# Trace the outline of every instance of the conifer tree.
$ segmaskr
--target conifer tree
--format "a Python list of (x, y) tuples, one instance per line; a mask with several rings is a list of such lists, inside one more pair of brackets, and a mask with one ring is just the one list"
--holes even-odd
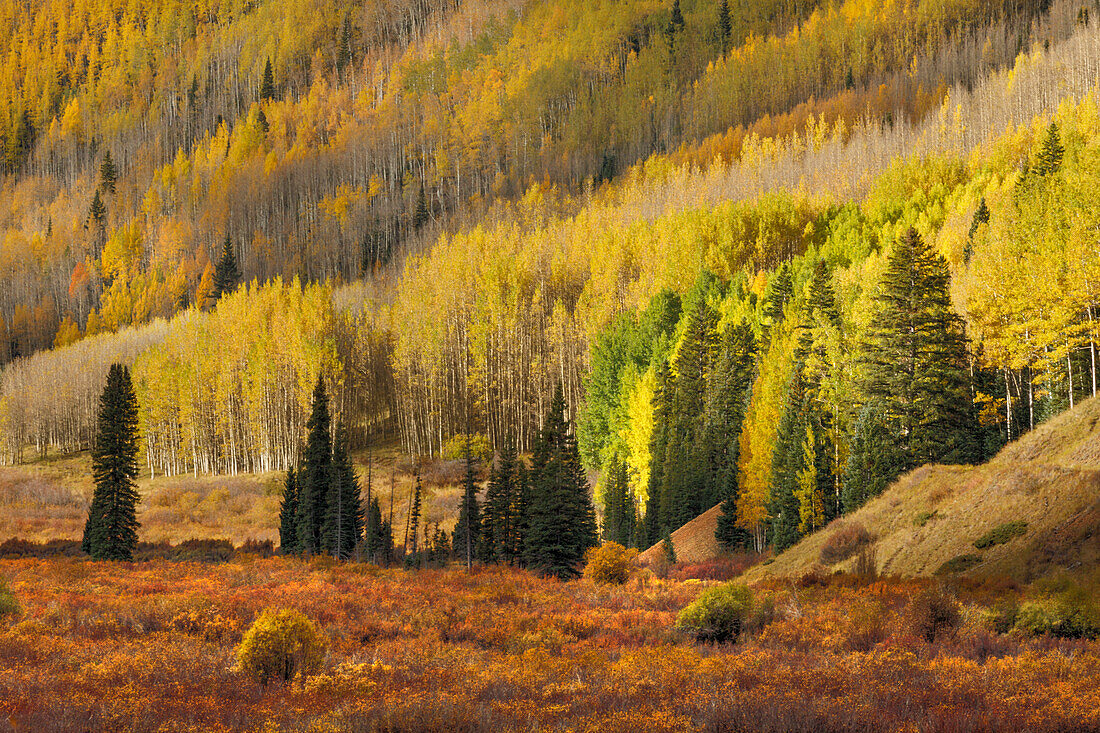
[(783, 321), (786, 307), (793, 294), (793, 284), (788, 263), (784, 262), (778, 268), (765, 297), (763, 309), (763, 315), (769, 320), (769, 324), (772, 329)]
[(430, 216), (424, 187), (422, 183), (419, 189), (413, 220), (414, 228), (418, 230), (428, 223)]
[(362, 518), (360, 486), (348, 450), (348, 439), (346, 429), (341, 425), (337, 430), (332, 459), (332, 476), (328, 491), (325, 519), (322, 531), (322, 550), (341, 560), (345, 560), (351, 557), (362, 535)]
[(626, 547), (634, 546), (635, 509), (633, 497), (630, 490), (627, 465), (616, 456), (612, 457), (608, 469), (606, 486), (604, 492), (604, 523), (602, 536), (604, 540), (614, 542)]
[(780, 552), (795, 544), (801, 535), (800, 528), (802, 521), (799, 494), (803, 488), (799, 479), (806, 469), (806, 457), (805, 442), (809, 423), (808, 402), (802, 372), (802, 366), (798, 364), (793, 374), (784, 411), (777, 430), (772, 456), (772, 477), (769, 502), (770, 532), (775, 550)]
[(565, 579), (577, 577), (586, 551), (597, 544), (597, 532), (594, 509), (574, 436), (565, 413), (565, 402), (560, 382), (557, 387), (536, 446), (532, 468), (530, 504), (528, 508), (525, 544), (526, 564), (539, 573)]
[(478, 551), (481, 545), (482, 523), (480, 513), (480, 506), (477, 494), (478, 490), (474, 462), (470, 448), (469, 434), (466, 435), (464, 458), (465, 470), (463, 486), (463, 492), (458, 519), (454, 529), (453, 542), (454, 551), (460, 560), (466, 564), (468, 570), (471, 566), (473, 561), (478, 555)]
[(380, 502), (376, 496), (371, 498), (367, 511), (366, 528), (364, 542), (364, 552), (367, 560), (376, 564), (384, 564), (392, 554), (393, 544), (392, 530), (388, 521), (383, 518)]
[(721, 51), (723, 56), (729, 53), (732, 41), (732, 25), (728, 0), (721, 0), (719, 7), (717, 27)]
[(115, 363), (109, 369), (106, 385), (100, 397), (96, 436), (92, 453), (92, 468), (95, 488), (83, 536), (82, 549), (96, 560), (131, 560), (137, 541), (138, 523), (135, 510), (139, 499), (135, 481), (138, 471), (137, 457), (139, 441), (137, 400), (128, 367)]
[(327, 511), (327, 502), (334, 475), (332, 456), (331, 421), (323, 376), (319, 375), (314, 391), (310, 418), (307, 422), (307, 440), (301, 468), (297, 478), (299, 491), (297, 529), (298, 551), (307, 555), (319, 554), (323, 550), (322, 539), (322, 529)]
[(351, 60), (352, 29), (350, 15), (345, 14), (341, 27), (336, 62), (336, 66), (337, 70), (342, 72)]
[(265, 101), (274, 99), (276, 94), (272, 65), (269, 57), (265, 64), (260, 91), (260, 100)]
[(481, 537), (481, 559), (486, 562), (510, 562), (514, 559), (512, 549), (514, 545), (516, 488), (518, 467), (514, 441), (508, 436), (501, 451), (498, 464), (492, 468), (486, 494)]
[(870, 499), (882, 493), (898, 474), (898, 465), (904, 465), (904, 458), (897, 454), (896, 439), (890, 434), (881, 406), (872, 402), (864, 406), (856, 423), (850, 446), (850, 451), (843, 478), (842, 507), (845, 513), (856, 510)]
[(99, 189), (95, 189), (92, 202), (90, 206), (89, 215), (89, 222), (102, 229), (106, 227), (107, 215), (107, 211), (100, 195)]
[(980, 459), (977, 418), (971, 389), (968, 344), (961, 319), (953, 310), (949, 292), (949, 276), (946, 260), (927, 245), (912, 227), (898, 241), (889, 258), (877, 304), (879, 312), (871, 326), (864, 357), (866, 378), (863, 392), (867, 401), (879, 403), (896, 443), (901, 461), (894, 476), (924, 462), (967, 463)]
[(115, 192), (117, 180), (117, 170), (113, 161), (109, 150), (107, 150), (100, 167), (100, 188), (112, 194)]
[(284, 488), (284, 494), (280, 509), (280, 546), (281, 554), (286, 555), (296, 554), (298, 542), (297, 532), (298, 496), (297, 478), (294, 468), (290, 468), (287, 472)]
[(737, 465), (740, 446), (739, 441), (750, 389), (756, 372), (756, 340), (749, 323), (742, 321), (728, 327), (723, 335), (721, 348), (707, 376), (702, 435), (704, 457), (707, 462), (701, 509), (706, 510), (718, 503), (737, 495)]
[(216, 265), (214, 280), (214, 289), (213, 296), (215, 300), (233, 292), (239, 283), (241, 277), (234, 252), (230, 236), (227, 232), (219, 260)]
[(661, 516), (661, 489), (664, 483), (664, 465), (667, 452), (669, 421), (671, 410), (671, 395), (674, 389), (674, 385), (670, 367), (667, 362), (662, 362), (657, 369), (653, 403), (654, 421), (650, 444), (650, 474), (644, 526), (645, 530), (645, 538), (639, 538), (641, 546), (648, 546), (662, 536), (665, 528)]
[(1060, 168), (1064, 154), (1064, 150), (1058, 126), (1055, 122), (1051, 122), (1043, 136), (1035, 162), (1031, 170), (1040, 177), (1054, 173)]
[(405, 549), (407, 554), (415, 558), (418, 553), (418, 539), (417, 534), (420, 522), (422, 506), (422, 485), (418, 468), (415, 478), (415, 485), (411, 508), (409, 513), (408, 524), (408, 531), (406, 536)]
[(528, 532), (531, 501), (531, 484), (530, 473), (524, 460), (518, 458), (516, 468), (513, 491), (514, 499), (512, 504), (509, 539), (509, 546), (505, 560), (511, 564), (525, 566), (525, 557), (524, 553)]
[(972, 240), (980, 226), (990, 221), (990, 211), (983, 196), (979, 201), (978, 205), (973, 216), (968, 236)]

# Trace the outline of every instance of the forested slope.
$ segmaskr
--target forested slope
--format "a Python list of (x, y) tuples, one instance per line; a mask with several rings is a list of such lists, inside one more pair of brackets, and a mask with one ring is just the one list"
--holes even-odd
[(0, 296), (0, 361), (210, 302), (213, 262), (227, 234), (246, 279), (348, 280), (383, 269), (396, 253), (432, 240), (439, 231), (472, 225), (489, 207), (514, 201), (536, 183), (573, 196), (664, 150), (675, 163), (702, 165), (739, 158), (747, 135), (783, 137), (816, 117), (850, 126), (866, 115), (890, 125), (935, 110), (952, 84), (969, 85), (1037, 43), (1056, 42), (1072, 32), (1078, 9), (1069, 3), (963, 0), (891, 3), (857, 0), (823, 6), (811, 0), (724, 4), (702, 0), (605, 2), (530, 0), (413, 0), (340, 6), (323, 0), (192, 4), (88, 0), (64, 9), (44, 2), (8, 3), (0, 9), (0, 41), (7, 50), (0, 69), (0, 127), (5, 171), (0, 196), (4, 242)]

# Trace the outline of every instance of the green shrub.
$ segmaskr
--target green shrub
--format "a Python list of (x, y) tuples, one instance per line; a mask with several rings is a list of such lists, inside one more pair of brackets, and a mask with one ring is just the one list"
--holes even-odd
[(985, 549), (993, 546), (1007, 543), (1016, 537), (1025, 534), (1027, 529), (1028, 524), (1026, 521), (1018, 520), (1003, 524), (991, 530), (973, 543), (974, 547), (978, 549)]
[(464, 460), (468, 445), (471, 458), (486, 463), (492, 460), (493, 452), (488, 438), (485, 434), (475, 433), (468, 434), (460, 433), (453, 436), (444, 443), (442, 450), (442, 455), (445, 460)]
[(914, 518), (914, 525), (918, 527), (923, 527), (931, 520), (938, 517), (938, 511), (935, 510), (931, 511), (923, 511), (917, 514)]
[(606, 542), (599, 547), (590, 549), (586, 556), (585, 577), (599, 584), (613, 584), (620, 585), (628, 581), (634, 560), (638, 553), (636, 549), (628, 549), (615, 542)]
[(299, 674), (305, 675), (315, 671), (320, 667), (327, 645), (319, 627), (298, 611), (290, 609), (267, 609), (259, 616), (246, 633), (237, 651), (237, 659), (241, 668), (248, 676), (264, 685), (275, 679), (289, 681)]
[(936, 575), (963, 573), (981, 563), (983, 557), (979, 554), (963, 554), (955, 557), (942, 564), (936, 571)]
[(1100, 612), (1090, 597), (1076, 589), (1055, 596), (1027, 601), (1020, 605), (1013, 629), (1032, 636), (1047, 635), (1062, 638), (1094, 638), (1100, 635)]
[(0, 619), (9, 617), (16, 618), (20, 616), (22, 612), (21, 607), (16, 597), (9, 587), (4, 579), (0, 578)]
[(677, 618), (676, 628), (693, 635), (697, 640), (705, 642), (719, 642), (736, 641), (743, 629), (753, 610), (753, 593), (747, 586), (740, 584), (725, 584), (704, 591), (696, 600), (682, 610)]

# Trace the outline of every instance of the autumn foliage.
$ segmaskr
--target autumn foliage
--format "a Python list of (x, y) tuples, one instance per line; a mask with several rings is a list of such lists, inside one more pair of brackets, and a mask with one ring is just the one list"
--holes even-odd
[(316, 625), (298, 611), (291, 609), (266, 609), (256, 620), (245, 634), (237, 653), (237, 660), (241, 668), (248, 676), (264, 685), (277, 678), (285, 682), (293, 680), (298, 675), (307, 675), (316, 671), (322, 663), (327, 645), (323, 635)]
[(620, 585), (626, 582), (629, 578), (633, 563), (639, 552), (635, 549), (628, 549), (615, 542), (606, 542), (598, 547), (592, 548), (587, 552), (584, 576), (599, 584), (611, 584)]

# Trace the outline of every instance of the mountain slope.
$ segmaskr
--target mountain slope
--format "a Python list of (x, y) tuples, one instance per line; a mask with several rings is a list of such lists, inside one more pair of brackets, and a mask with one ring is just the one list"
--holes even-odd
[[(884, 493), (854, 513), (836, 521), (778, 556), (772, 563), (751, 569), (747, 579), (800, 574), (817, 567), (828, 571), (853, 568), (856, 556), (835, 564), (822, 563), (822, 549), (845, 526), (860, 525), (874, 538), (872, 549), (881, 575), (918, 576), (933, 575), (952, 559), (972, 555), (973, 566), (963, 572), (977, 576), (1008, 576), (1029, 580), (1058, 566), (1070, 568), (1100, 560), (1100, 399), (1094, 398), (1050, 421), (1010, 445), (987, 464), (975, 467), (926, 465), (902, 477)], [(988, 533), (1011, 522), (1027, 522), (1024, 533), (1001, 544), (977, 550), (974, 543)], [(685, 541), (698, 544), (707, 520), (702, 517), (680, 531)]]

